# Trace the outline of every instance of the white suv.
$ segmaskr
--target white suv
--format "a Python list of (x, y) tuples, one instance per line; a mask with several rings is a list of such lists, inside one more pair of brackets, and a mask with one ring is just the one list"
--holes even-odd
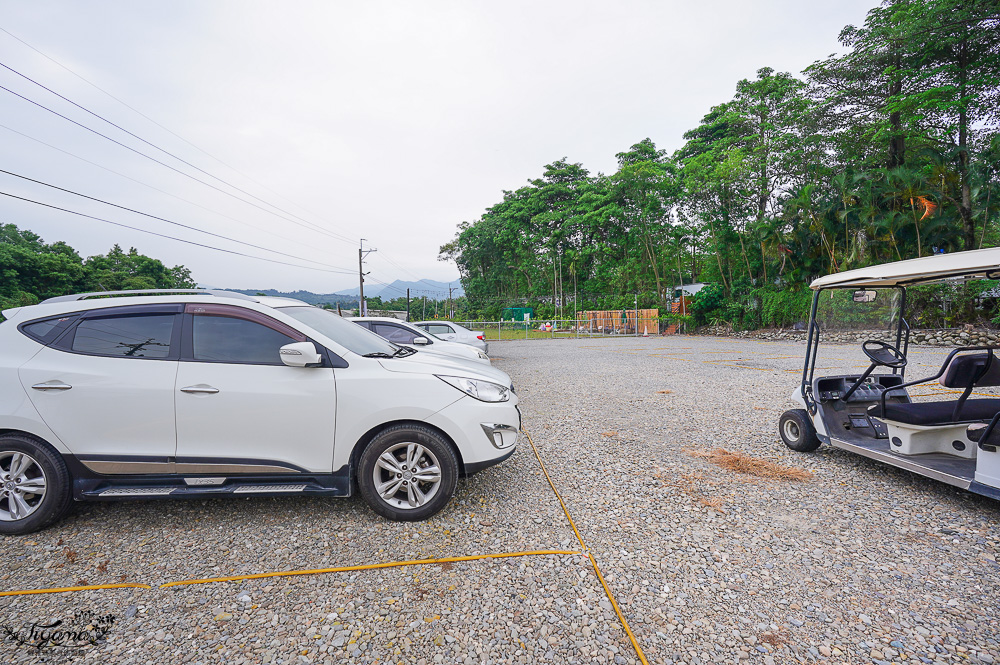
[(509, 458), (517, 444), (520, 416), (509, 375), (484, 364), (449, 360), (396, 345), (348, 321), (300, 301), (200, 290), (196, 291), (94, 293), (53, 298), (38, 305), (7, 310), (0, 331), (0, 533), (18, 534), (40, 529), (63, 516), (71, 501), (295, 494), (349, 496), (355, 486), (374, 511), (393, 520), (420, 520), (439, 512), (455, 492), (457, 479)]

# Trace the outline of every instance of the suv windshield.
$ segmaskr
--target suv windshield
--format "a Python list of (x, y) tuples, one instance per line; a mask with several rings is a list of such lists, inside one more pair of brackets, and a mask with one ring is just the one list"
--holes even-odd
[(434, 340), (442, 342), (447, 341), (426, 329), (416, 325), (405, 322), (396, 321), (395, 323), (401, 324), (408, 329), (416, 333), (420, 336), (426, 337), (434, 341)]
[(381, 354), (392, 356), (397, 353), (400, 347), (332, 312), (314, 306), (293, 306), (277, 308), (281, 312), (299, 321), (340, 344), (349, 350), (360, 355)]
[(424, 329), (409, 323), (395, 319), (387, 320), (375, 318), (357, 318), (356, 321), (366, 321), (373, 325), (393, 326), (407, 331), (418, 337), (422, 337), (429, 338), (432, 342), (437, 341), (442, 342), (446, 341)]

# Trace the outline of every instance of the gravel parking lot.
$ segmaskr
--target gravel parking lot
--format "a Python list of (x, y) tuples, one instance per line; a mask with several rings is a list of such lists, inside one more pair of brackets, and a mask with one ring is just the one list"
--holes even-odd
[[(650, 663), (901, 663), (1000, 662), (1000, 504), (827, 447), (812, 454), (793, 453), (778, 441), (776, 423), (798, 381), (804, 344), (702, 337), (492, 342), (495, 365), (511, 373), (521, 399), (525, 426)], [(580, 546), (526, 439), (511, 460), (461, 483), (454, 501), (434, 519), (416, 524), (388, 523), (371, 514), (359, 500), (273, 498), (79, 505), (68, 519), (41, 533), (0, 540), (2, 590), (132, 582), (155, 587), (0, 597), (0, 628), (65, 619), (80, 611), (116, 615), (105, 644), (78, 650), (33, 650), (8, 639), (0, 644), (3, 662), (382, 663), (635, 663), (639, 661), (587, 559), (576, 552), (163, 588), (157, 585), (177, 580), (493, 553), (551, 550), (579, 552)], [(695, 453), (724, 448), (813, 472), (812, 480), (797, 482), (755, 478), (722, 469)], [(831, 348), (819, 366), (865, 366), (859, 347)], [(912, 377), (941, 362), (946, 349), (911, 351)]]

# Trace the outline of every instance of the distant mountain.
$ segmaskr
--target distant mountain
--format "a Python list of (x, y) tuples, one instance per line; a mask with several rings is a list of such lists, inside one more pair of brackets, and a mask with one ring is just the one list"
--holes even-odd
[[(425, 296), (429, 299), (443, 300), (449, 297), (449, 283), (423, 279), (418, 281), (409, 281), (397, 280), (385, 286), (369, 282), (365, 284), (365, 296), (379, 296), (386, 300), (405, 296), (408, 288), (412, 299)], [(451, 297), (455, 298), (464, 295), (464, 291), (459, 280), (451, 283)], [(341, 291), (338, 295), (358, 296), (358, 288), (353, 288), (349, 290)]]
[[(365, 293), (367, 297), (381, 296), (385, 301), (405, 296), (408, 287), (412, 299), (416, 300), (426, 296), (430, 300), (443, 300), (449, 297), (449, 284), (431, 280), (409, 281), (397, 280), (386, 286), (366, 282)], [(315, 305), (328, 304), (357, 305), (358, 289), (354, 288), (339, 293), (319, 294), (308, 291), (283, 292), (272, 289), (225, 289), (248, 295), (266, 294), (264, 295), (295, 298)], [(457, 279), (451, 288), (451, 297), (455, 298), (465, 294)]]
[(226, 290), (253, 296), (254, 295), (263, 294), (269, 296), (273, 296), (295, 298), (314, 305), (330, 304), (353, 305), (357, 306), (356, 296), (352, 296), (343, 294), (318, 294), (308, 291), (303, 291), (283, 292), (272, 289), (233, 289), (231, 288)]

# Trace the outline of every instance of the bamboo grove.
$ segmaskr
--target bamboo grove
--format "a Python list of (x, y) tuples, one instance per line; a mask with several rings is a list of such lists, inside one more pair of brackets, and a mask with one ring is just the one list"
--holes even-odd
[(583, 165), (562, 159), (546, 165), (540, 177), (505, 195), (477, 220), (461, 224), (456, 238), (441, 248), (440, 258), (457, 262), (468, 299), (468, 315), (495, 318), (503, 307), (520, 303), (535, 305), (548, 317), (572, 309), (668, 305), (678, 283), (707, 282), (696, 309), (700, 322), (725, 321), (742, 326), (781, 325), (802, 317), (806, 284), (819, 275), (888, 261), (995, 245), (1000, 239), (1000, 12), (994, 0), (897, 0), (872, 9), (861, 27), (847, 26), (839, 35), (847, 53), (813, 63), (799, 77), (762, 67), (753, 79), (738, 81), (733, 98), (710, 109), (699, 125), (684, 134), (685, 144), (671, 155), (646, 138), (617, 155), (617, 172), (592, 175)]

